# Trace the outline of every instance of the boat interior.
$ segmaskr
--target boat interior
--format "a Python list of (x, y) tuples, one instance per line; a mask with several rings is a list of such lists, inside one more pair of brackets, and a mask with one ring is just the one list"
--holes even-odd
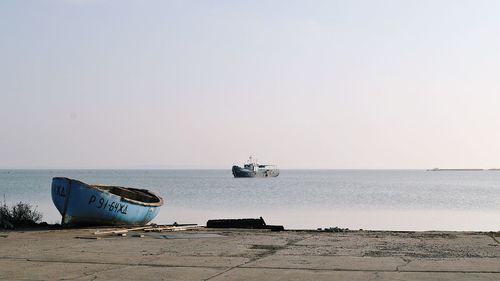
[(125, 198), (130, 199), (136, 201), (147, 203), (160, 203), (162, 199), (146, 190), (133, 188), (127, 188), (116, 186), (110, 186), (92, 185), (101, 190), (108, 191), (108, 192), (119, 196)]

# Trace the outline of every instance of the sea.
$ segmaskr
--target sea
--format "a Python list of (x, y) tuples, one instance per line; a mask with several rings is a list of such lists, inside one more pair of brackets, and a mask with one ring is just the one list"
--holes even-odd
[(93, 184), (105, 184), (149, 189), (164, 198), (165, 204), (153, 222), (160, 224), (183, 223), (192, 223), (203, 225), (210, 219), (237, 218), (263, 218), (267, 224), (282, 225), (288, 229), (312, 229), (336, 227), (352, 229), (417, 231), (428, 230), (472, 231), (500, 231), (500, 171), (441, 171), (409, 170), (282, 170), (277, 178), (234, 178), (229, 170), (0, 170), (0, 199), (9, 205), (22, 201), (30, 204), (43, 214), (43, 221), (59, 224), (61, 217), (51, 200), (51, 182), (53, 177), (67, 177)]

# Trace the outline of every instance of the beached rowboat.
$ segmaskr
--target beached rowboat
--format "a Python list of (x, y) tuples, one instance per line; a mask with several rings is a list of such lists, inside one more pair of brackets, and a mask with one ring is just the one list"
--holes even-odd
[(115, 186), (99, 185), (89, 185), (77, 180), (61, 177), (54, 177), (52, 183), (52, 199), (56, 207), (62, 216), (61, 225), (143, 225), (151, 221), (158, 213), (160, 208), (163, 204), (163, 199), (148, 190)]

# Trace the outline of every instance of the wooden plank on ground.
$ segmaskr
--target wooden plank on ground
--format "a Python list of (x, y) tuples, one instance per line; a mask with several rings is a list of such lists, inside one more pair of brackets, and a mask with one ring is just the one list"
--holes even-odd
[(145, 229), (151, 227), (149, 226), (143, 226), (145, 227), (140, 227), (124, 229), (115, 230), (107, 231), (98, 231), (94, 232), (94, 235), (113, 235), (126, 233), (130, 231), (144, 230)]

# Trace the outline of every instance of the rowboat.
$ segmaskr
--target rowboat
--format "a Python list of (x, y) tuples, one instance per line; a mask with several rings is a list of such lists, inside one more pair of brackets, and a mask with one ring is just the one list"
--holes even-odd
[(102, 185), (90, 185), (77, 180), (61, 177), (55, 177), (52, 181), (52, 187), (51, 192), (53, 202), (62, 216), (61, 225), (144, 225), (151, 221), (158, 213), (160, 208), (163, 204), (163, 199), (149, 190), (126, 187)]

